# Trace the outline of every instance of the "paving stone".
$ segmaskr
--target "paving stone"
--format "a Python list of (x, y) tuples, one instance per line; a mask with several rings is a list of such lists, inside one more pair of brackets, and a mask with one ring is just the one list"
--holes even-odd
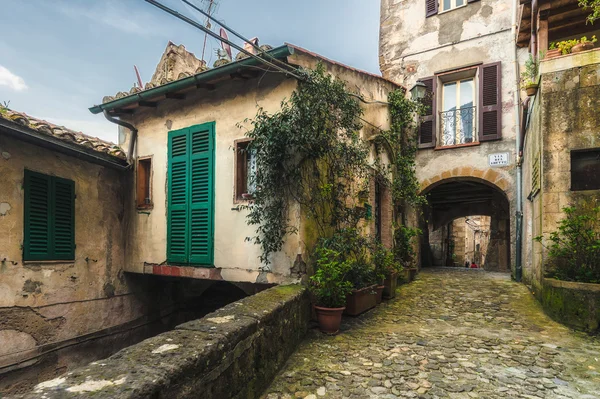
[(573, 332), (545, 316), (526, 286), (511, 281), (509, 276), (496, 273), (472, 272), (448, 268), (424, 270), (415, 282), (400, 287), (396, 298), (359, 317), (344, 319), (342, 333), (333, 337), (312, 331), (263, 395), (262, 399), (322, 398), (345, 399), (382, 398), (387, 399), (410, 398), (434, 399), (443, 398), (543, 398), (600, 399), (600, 339)]

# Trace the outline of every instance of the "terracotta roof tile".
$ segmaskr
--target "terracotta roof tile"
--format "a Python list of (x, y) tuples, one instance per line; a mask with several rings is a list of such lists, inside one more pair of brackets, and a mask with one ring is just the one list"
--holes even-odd
[(0, 106), (0, 118), (20, 124), (38, 132), (58, 138), (61, 140), (74, 143), (83, 147), (89, 148), (99, 152), (108, 154), (116, 157), (120, 159), (127, 159), (124, 151), (116, 144), (83, 134), (83, 133), (72, 130), (62, 126), (55, 125), (49, 122), (32, 117), (24, 113), (19, 112)]

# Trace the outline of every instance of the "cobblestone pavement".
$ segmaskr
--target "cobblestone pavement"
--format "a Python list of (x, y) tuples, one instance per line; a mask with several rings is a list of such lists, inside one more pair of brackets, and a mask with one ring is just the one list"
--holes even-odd
[(267, 399), (372, 398), (571, 398), (583, 399), (600, 398), (600, 340), (572, 331), (548, 318), (525, 286), (511, 281), (507, 275), (473, 270), (449, 269), (425, 269), (413, 283), (400, 287), (397, 297), (360, 317), (343, 321), (343, 332), (334, 337), (326, 336), (313, 329), (305, 341), (292, 356), (263, 396)]

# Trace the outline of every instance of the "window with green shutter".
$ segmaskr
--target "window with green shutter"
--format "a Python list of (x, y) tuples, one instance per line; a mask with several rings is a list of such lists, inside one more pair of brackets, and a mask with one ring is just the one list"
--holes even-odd
[(23, 260), (74, 260), (74, 208), (75, 204), (74, 181), (25, 170), (24, 185), (25, 208), (24, 213), (24, 245)]
[(169, 133), (168, 158), (168, 222), (167, 258), (169, 262), (196, 265), (213, 265), (214, 195), (214, 123), (208, 123), (174, 131)]

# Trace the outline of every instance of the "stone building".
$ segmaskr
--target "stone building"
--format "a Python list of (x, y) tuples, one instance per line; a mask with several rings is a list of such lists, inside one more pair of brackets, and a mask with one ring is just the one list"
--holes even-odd
[(424, 211), (427, 222), (423, 222), (422, 263), (426, 266), (432, 262), (427, 233), (439, 229), (458, 218), (475, 215), (487, 215), (491, 217), (491, 235), (485, 267), (490, 270), (508, 271), (514, 263), (515, 251), (515, 231), (516, 193), (515, 189), (516, 125), (515, 91), (517, 90), (515, 41), (511, 35), (511, 20), (513, 9), (511, 0), (381, 0), (380, 67), (384, 77), (410, 88), (418, 82), (426, 86), (427, 93), (424, 102), (427, 107), (426, 115), (421, 118), (419, 132), (419, 150), (416, 158), (417, 174), (423, 193), (429, 196), (429, 207)]
[[(136, 171), (135, 183), (126, 194), (136, 199), (127, 204), (128, 211), (133, 215), (126, 232), (128, 247), (125, 257), (125, 270), (132, 273), (179, 276), (240, 282), (280, 283), (296, 277), (289, 274), (299, 255), (306, 256), (307, 243), (315, 240), (304, 224), (298, 206), (289, 217), (299, 233), (287, 237), (282, 251), (273, 255), (271, 266), (264, 269), (259, 258), (261, 248), (245, 239), (255, 235), (255, 226), (247, 226), (245, 206), (251, 198), (248, 175), (255, 172), (250, 153), (243, 151), (248, 142), (244, 135), (250, 124), (237, 125), (255, 116), (259, 107), (269, 112), (277, 112), (282, 101), (290, 96), (299, 82), (280, 73), (263, 73), (258, 60), (247, 58), (210, 69), (191, 60), (196, 58), (182, 47), (169, 44), (153, 78), (143, 91), (135, 87), (130, 92), (104, 98), (103, 104), (90, 108), (91, 112), (116, 116), (136, 129), (134, 152), (127, 154), (134, 160)], [(389, 92), (402, 87), (383, 78), (342, 65), (298, 47), (287, 44), (268, 51), (272, 57), (295, 67), (314, 68), (320, 61), (331, 75), (346, 82), (350, 90), (369, 100), (386, 101)], [(381, 238), (388, 246), (392, 245), (392, 221), (389, 190), (370, 189), (375, 218), (366, 229), (373, 233), (376, 223), (381, 230)], [(368, 140), (388, 126), (388, 107), (384, 104), (362, 104), (366, 123), (361, 134)], [(184, 184), (186, 173), (192, 173), (192, 191), (199, 190), (198, 202), (184, 193), (189, 188), (181, 185), (182, 205), (178, 208), (178, 184)], [(371, 149), (371, 157), (378, 156), (384, 165), (392, 159), (386, 149), (376, 156), (374, 143)], [(121, 143), (125, 149), (130, 148), (132, 137), (128, 129), (121, 129), (124, 134)], [(186, 162), (199, 165), (197, 170), (178, 169)], [(195, 158), (196, 145), (201, 158)], [(172, 71), (179, 71), (176, 80)], [(188, 216), (187, 205), (193, 209)]]
[[(120, 128), (119, 146), (0, 107), (0, 222), (5, 229), (0, 243), (0, 392), (20, 392), (36, 382), (54, 377), (68, 369), (108, 355), (121, 348), (197, 315), (186, 308), (188, 302), (208, 303), (216, 299), (199, 295), (226, 282), (232, 298), (262, 289), (268, 284), (297, 281), (310, 243), (316, 239), (296, 204), (290, 216), (300, 233), (287, 237), (283, 251), (273, 255), (271, 268), (265, 270), (259, 259), (260, 247), (245, 239), (255, 234), (255, 226), (247, 226), (246, 209), (252, 190), (248, 176), (256, 171), (247, 147), (245, 118), (254, 118), (259, 107), (274, 113), (298, 85), (298, 81), (283, 74), (268, 71), (261, 61), (248, 57), (211, 69), (183, 47), (169, 43), (149, 84), (116, 94), (91, 110), (135, 129)], [(385, 103), (389, 92), (403, 87), (383, 78), (345, 66), (298, 47), (287, 44), (271, 50), (269, 55), (290, 65), (311, 68), (322, 62), (328, 73), (346, 82), (351, 91), (365, 99), (363, 138), (370, 143), (370, 160), (385, 166), (394, 160), (392, 151), (374, 138), (389, 125), (388, 107)], [(392, 220), (391, 193), (372, 179), (367, 201), (371, 205), (373, 218), (364, 222), (365, 233), (377, 235), (386, 246), (392, 247)]]
[[(600, 194), (600, 115), (598, 108), (600, 102), (600, 48), (541, 60), (538, 79), (539, 89), (524, 108), (522, 149), (523, 153), (524, 217), (523, 278), (541, 300), (548, 282), (544, 279), (548, 258), (547, 250), (549, 234), (557, 229), (559, 221), (564, 218), (563, 208), (569, 206), (584, 207), (596, 204)], [(525, 2), (521, 14), (520, 26), (518, 34), (519, 44), (530, 49), (532, 53), (544, 54), (551, 42), (571, 39), (600, 34), (598, 27), (585, 22), (588, 12), (579, 8), (576, 1), (556, 1)], [(579, 316), (570, 320), (572, 325), (583, 323), (586, 317), (579, 308), (574, 310)], [(539, 236), (545, 237), (541, 243), (533, 239)]]

